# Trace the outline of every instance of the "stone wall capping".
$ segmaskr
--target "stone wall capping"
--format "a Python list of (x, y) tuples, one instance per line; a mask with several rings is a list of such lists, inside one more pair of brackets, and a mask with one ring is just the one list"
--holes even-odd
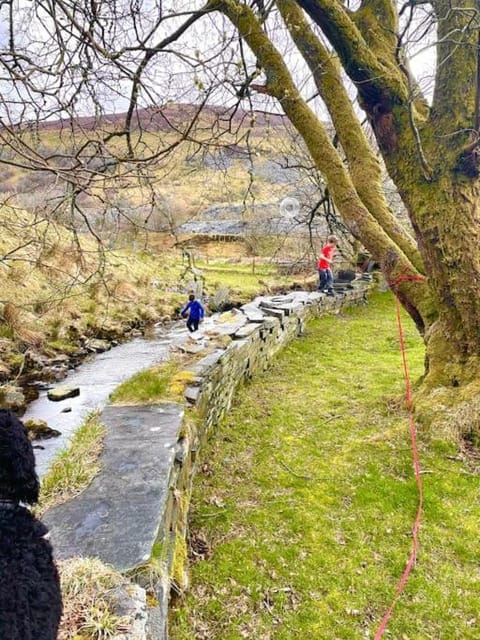
[[(199, 386), (193, 386), (191, 385), (186, 387), (184, 394), (186, 401), (192, 404), (196, 404), (198, 400), (199, 396), (201, 392), (201, 387)], [(198, 378), (198, 381), (201, 382), (201, 378)]]
[(191, 371), (198, 376), (198, 375), (203, 376), (207, 373), (209, 369), (216, 365), (220, 357), (225, 353), (225, 349), (217, 349), (201, 359), (191, 366), (188, 370)]
[(189, 452), (190, 446), (188, 439), (182, 436), (177, 442), (175, 448), (175, 461), (182, 466), (186, 459)]
[[(278, 317), (271, 315), (267, 315), (269, 316), (265, 316), (263, 327), (271, 330), (272, 329), (278, 326), (280, 326), (280, 320)], [(283, 314), (281, 316), (283, 319)]]
[(234, 340), (236, 340), (247, 337), (251, 335), (256, 332), (260, 332), (260, 325), (257, 323), (250, 323), (242, 327), (233, 335)]
[(184, 409), (179, 403), (162, 403), (158, 405), (140, 406), (107, 406), (102, 413), (101, 420), (107, 429), (102, 456), (102, 467), (99, 473), (85, 490), (73, 499), (47, 511), (43, 519), (50, 530), (52, 543), (57, 558), (67, 558), (75, 556), (94, 556), (122, 571), (131, 571), (143, 565), (150, 556), (152, 547), (165, 524), (165, 515), (168, 508), (168, 489), (174, 469), (175, 451), (183, 421)]
[(288, 316), (293, 314), (296, 310), (302, 307), (302, 305), (297, 303), (291, 302), (279, 303), (270, 305), (264, 302), (261, 306), (267, 309), (269, 313), (272, 310), (278, 310), (282, 311), (284, 315)]
[(249, 323), (260, 323), (264, 321), (265, 315), (259, 307), (259, 306), (252, 303), (245, 304), (240, 309), (247, 319)]
[(304, 304), (308, 302), (311, 298), (312, 294), (312, 292), (302, 291), (295, 291), (291, 293), (294, 299), (294, 300), (303, 302)]
[(221, 336), (230, 336), (234, 335), (236, 331), (245, 325), (249, 322), (248, 318), (243, 315), (233, 323), (226, 323), (222, 325), (218, 325), (213, 328), (209, 329), (205, 331), (205, 335), (210, 337)]
[[(240, 336), (236, 337), (232, 343), (229, 348), (229, 352), (223, 360), (222, 358), (222, 363), (227, 363), (229, 359), (235, 360), (234, 365), (236, 367), (238, 363), (239, 354), (251, 346), (249, 339), (249, 335), (245, 336)], [(223, 375), (224, 375), (229, 373), (225, 371)], [(235, 373), (231, 374), (235, 378)], [(258, 334), (260, 333), (260, 329), (258, 329)]]
[(186, 340), (184, 343), (180, 343), (177, 347), (178, 350), (185, 353), (193, 355), (200, 353), (205, 349), (204, 345), (200, 343), (190, 343)]
[(138, 585), (131, 583), (119, 586), (109, 590), (106, 597), (115, 615), (122, 619), (126, 617), (133, 621), (128, 632), (114, 635), (113, 640), (141, 640), (145, 638), (147, 622), (147, 606), (146, 591)]
[(285, 316), (285, 311), (277, 307), (271, 307), (265, 307), (265, 311), (268, 315), (281, 319)]

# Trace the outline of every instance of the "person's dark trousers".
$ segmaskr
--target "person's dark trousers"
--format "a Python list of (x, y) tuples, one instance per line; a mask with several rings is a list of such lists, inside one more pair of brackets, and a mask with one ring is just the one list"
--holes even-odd
[(186, 325), (190, 332), (194, 332), (194, 331), (198, 330), (199, 324), (199, 318), (193, 318), (189, 317), (187, 321)]
[(319, 269), (319, 288), (318, 286), (319, 291), (323, 291), (328, 290), (328, 292), (333, 292), (333, 275), (331, 269)]
[(323, 269), (319, 269), (318, 271), (319, 275), (319, 282), (318, 291), (322, 291), (326, 288), (327, 284), (327, 270)]

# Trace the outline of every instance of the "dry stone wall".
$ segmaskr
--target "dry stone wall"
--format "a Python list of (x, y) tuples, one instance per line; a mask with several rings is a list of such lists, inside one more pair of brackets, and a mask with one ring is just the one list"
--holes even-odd
[[(213, 327), (206, 331), (211, 338), (228, 337), (231, 341), (226, 348), (216, 350), (198, 361), (185, 372), (190, 382), (185, 393), (186, 408), (184, 430), (179, 442), (180, 457), (176, 458), (175, 482), (170, 485), (173, 506), (169, 512), (175, 516), (175, 521), (164, 523), (163, 531), (170, 531), (170, 547), (166, 572), (170, 577), (173, 592), (181, 593), (188, 588), (187, 548), (186, 543), (188, 532), (188, 508), (192, 483), (200, 457), (198, 453), (212, 429), (229, 410), (236, 390), (241, 383), (255, 374), (267, 369), (276, 355), (294, 338), (302, 335), (309, 319), (328, 313), (338, 312), (342, 307), (365, 304), (370, 286), (361, 280), (332, 297), (320, 293), (294, 292), (284, 296), (270, 297), (261, 297), (235, 311), (220, 316)], [(151, 636), (151, 640), (167, 640), (167, 630), (165, 636)], [(167, 620), (166, 606), (162, 616)]]
[(254, 302), (244, 306), (231, 318), (222, 323), (220, 320), (210, 333), (227, 335), (233, 340), (226, 349), (219, 349), (199, 361), (191, 368), (192, 382), (187, 388), (185, 398), (188, 406), (196, 408), (202, 424), (201, 431), (208, 431), (209, 427), (217, 423), (229, 409), (236, 389), (242, 381), (260, 371), (266, 370), (277, 353), (294, 338), (303, 334), (308, 319), (328, 312), (338, 310), (343, 306), (365, 303), (368, 289), (363, 282), (333, 297), (329, 297), (321, 293), (294, 292), (285, 296), (257, 298)]

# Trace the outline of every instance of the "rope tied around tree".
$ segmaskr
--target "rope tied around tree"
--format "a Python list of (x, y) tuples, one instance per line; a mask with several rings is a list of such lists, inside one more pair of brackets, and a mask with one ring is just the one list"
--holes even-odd
[(418, 274), (412, 274), (402, 273), (393, 280), (388, 282), (388, 286), (395, 292), (395, 289), (401, 284), (408, 282), (426, 282), (426, 277), (422, 275)]

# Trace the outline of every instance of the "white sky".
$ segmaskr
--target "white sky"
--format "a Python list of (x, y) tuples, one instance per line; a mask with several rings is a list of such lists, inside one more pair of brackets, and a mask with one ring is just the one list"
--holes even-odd
[[(123, 77), (125, 70), (132, 72), (143, 54), (135, 51), (125, 52), (120, 59), (123, 71), (105, 62), (100, 55), (93, 63), (106, 78), (105, 82), (86, 80), (81, 93), (77, 90), (86, 69), (85, 57), (77, 54), (78, 42), (64, 33), (68, 62), (63, 81), (57, 73), (65, 62), (56, 50), (52, 20), (43, 13), (32, 14), (34, 4), (28, 0), (15, 0), (14, 20), (17, 31), (16, 42), (19, 49), (25, 44), (32, 61), (38, 68), (25, 62), (24, 67), (29, 73), (29, 79), (53, 94), (42, 99), (19, 82), (12, 83), (7, 78), (4, 69), (0, 69), (0, 87), (4, 102), (0, 106), (0, 116), (4, 119), (19, 117), (25, 104), (31, 103), (29, 112), (48, 110), (57, 100), (73, 105), (78, 115), (92, 115), (99, 106), (106, 112), (124, 112), (128, 106), (131, 82)], [(212, 88), (211, 102), (218, 104), (231, 104), (236, 101), (235, 90), (241, 84), (243, 73), (236, 34), (228, 20), (217, 13), (202, 18), (181, 38), (149, 64), (139, 102), (140, 106), (161, 105), (167, 101), (180, 102), (197, 102), (202, 98), (207, 87)], [(200, 0), (139, 0), (138, 5), (143, 13), (141, 18), (134, 21), (128, 16), (109, 24), (105, 18), (105, 31), (109, 49), (135, 46), (139, 39), (146, 38), (146, 44), (152, 46), (170, 34), (187, 18), (189, 13), (203, 5)], [(433, 84), (434, 53), (431, 33), (423, 34), (427, 10), (420, 7), (409, 35), (411, 41), (408, 46), (413, 72), (427, 96), (431, 96)], [(268, 28), (282, 52), (304, 96), (309, 98), (315, 91), (308, 69), (276, 17), (270, 20)], [(8, 45), (7, 12), (8, 7), (4, 6), (0, 12), (0, 45), (3, 56)], [(280, 110), (272, 101), (259, 94), (253, 97), (253, 107)], [(163, 20), (152, 37), (147, 37), (162, 9)], [(63, 1), (77, 20), (82, 19), (75, 12), (75, 0)], [(123, 0), (97, 4), (101, 7), (122, 6)], [(322, 106), (311, 102), (312, 108), (322, 115)], [(247, 54), (250, 70), (254, 69), (254, 57)], [(131, 7), (130, 3), (125, 0), (124, 7)]]

